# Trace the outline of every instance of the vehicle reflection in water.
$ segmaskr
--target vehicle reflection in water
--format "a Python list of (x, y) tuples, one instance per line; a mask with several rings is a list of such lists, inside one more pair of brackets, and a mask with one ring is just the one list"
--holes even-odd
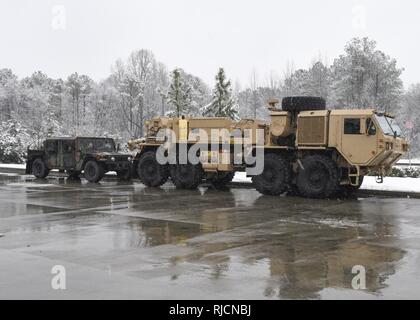
[[(162, 188), (147, 188), (137, 183), (104, 182), (98, 185), (61, 178), (27, 184), (25, 178), (7, 177), (1, 176), (1, 185), (7, 184), (14, 188), (25, 186), (19, 195), (25, 208), (6, 207), (11, 214), (34, 214), (38, 219), (19, 226), (11, 225), (5, 230), (21, 234), (39, 232), (60, 238), (60, 252), (53, 248), (54, 244), (43, 245), (42, 254), (52, 259), (59, 258), (101, 268), (107, 262), (114, 270), (135, 275), (155, 277), (167, 275), (170, 282), (189, 284), (204, 287), (217, 282), (222, 288), (225, 280), (237, 289), (246, 286), (255, 292), (253, 298), (321, 298), (324, 288), (352, 289), (352, 266), (359, 265), (366, 267), (366, 285), (368, 293), (380, 295), (390, 276), (396, 272), (405, 252), (398, 244), (399, 224), (397, 217), (401, 203), (374, 198), (339, 200), (312, 200), (295, 197), (274, 197), (260, 196), (254, 189), (236, 189), (218, 190), (205, 186), (193, 191), (177, 190), (169, 183)], [(1, 240), (6, 245), (10, 234)], [(56, 186), (47, 190), (46, 183)]]
[[(173, 266), (187, 262), (207, 265), (210, 269), (209, 278), (214, 280), (235, 277), (234, 273), (237, 268), (234, 264), (242, 264), (243, 269), (252, 268), (258, 271), (266, 284), (262, 296), (270, 298), (319, 298), (319, 292), (326, 288), (337, 288), (352, 289), (352, 268), (356, 265), (365, 266), (367, 292), (378, 293), (385, 287), (387, 278), (396, 272), (396, 266), (404, 256), (405, 251), (392, 244), (399, 229), (394, 217), (395, 209), (386, 204), (368, 199), (340, 200), (313, 200), (291, 197), (283, 197), (277, 198), (260, 196), (250, 189), (239, 190), (235, 189), (221, 193), (210, 189), (199, 192), (189, 192), (172, 189), (153, 190), (146, 188), (132, 199), (132, 203), (147, 203), (146, 211), (164, 218), (168, 214), (181, 223), (148, 223), (140, 222), (139, 231), (144, 232), (145, 244), (150, 245), (172, 244), (185, 245), (193, 251), (186, 254), (171, 256), (170, 261)], [(150, 195), (156, 197), (156, 202), (145, 201), (141, 198)], [(179, 279), (179, 274), (172, 274), (172, 280)], [(155, 204), (160, 203), (159, 209)]]

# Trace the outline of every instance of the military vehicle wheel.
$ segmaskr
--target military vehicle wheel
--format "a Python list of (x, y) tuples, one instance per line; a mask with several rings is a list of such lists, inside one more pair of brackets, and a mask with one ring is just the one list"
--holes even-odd
[(282, 103), (282, 110), (292, 112), (308, 111), (317, 110), (326, 110), (326, 102), (324, 98), (318, 97), (313, 97), (297, 96), (295, 97), (287, 97), (283, 98)]
[(48, 176), (50, 170), (48, 168), (45, 163), (41, 158), (36, 158), (32, 164), (32, 171), (33, 175), (37, 178), (41, 178), (42, 179)]
[(265, 195), (272, 195), (274, 196), (279, 195), (286, 191), (290, 180), (291, 172), (290, 166), (287, 160), (285, 160), (282, 156), (275, 154), (266, 154), (264, 160), (264, 169), (262, 174), (252, 177), (252, 181), (256, 188), (259, 192)]
[(217, 187), (221, 187), (224, 186), (232, 181), (235, 175), (235, 172), (233, 171), (231, 172), (219, 172), (213, 176), (207, 179), (207, 181)]
[(131, 178), (131, 170), (129, 169), (127, 170), (117, 171), (117, 176), (119, 180), (124, 181), (129, 181)]
[(143, 154), (140, 159), (137, 166), (137, 172), (138, 176), (142, 183), (149, 187), (157, 187), (163, 185), (168, 179), (169, 175), (168, 166), (159, 164), (157, 161), (155, 152), (149, 151)]
[(175, 165), (170, 165), (170, 175), (173, 182), (177, 189), (196, 189), (201, 182), (204, 174), (201, 164), (194, 165), (190, 164), (179, 164)]
[(96, 183), (100, 181), (103, 177), (105, 173), (104, 168), (100, 164), (93, 160), (89, 160), (86, 164), (84, 168), (84, 176), (89, 182)]
[(72, 170), (66, 170), (66, 172), (70, 179), (71, 178), (75, 179), (79, 178), (79, 177), (81, 173), (80, 171)]
[(339, 175), (337, 167), (333, 160), (326, 156), (320, 155), (311, 155), (313, 156), (308, 156), (302, 160), (298, 173), (297, 180), (297, 186), (301, 194), (306, 197), (313, 198), (327, 198), (335, 193), (338, 189)]

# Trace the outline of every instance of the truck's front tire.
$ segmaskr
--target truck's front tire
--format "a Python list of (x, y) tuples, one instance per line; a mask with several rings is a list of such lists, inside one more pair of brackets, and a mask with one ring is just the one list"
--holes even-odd
[(252, 181), (256, 189), (261, 193), (265, 195), (271, 195), (276, 196), (281, 194), (287, 190), (290, 181), (291, 173), (290, 165), (287, 160), (280, 155), (276, 154), (266, 154), (264, 160), (264, 168), (263, 172), (259, 175), (252, 177)]
[(84, 176), (88, 181), (92, 183), (96, 183), (100, 181), (103, 177), (105, 173), (103, 166), (93, 160), (89, 160), (86, 164), (84, 168)]
[(175, 165), (170, 165), (170, 175), (173, 182), (177, 189), (196, 189), (202, 181), (203, 175), (203, 170), (201, 164), (195, 164), (197, 165), (189, 164), (179, 164)]
[(141, 155), (141, 156), (137, 166), (137, 172), (138, 176), (142, 183), (149, 187), (158, 187), (164, 184), (168, 179), (169, 175), (168, 166), (159, 164), (156, 158), (156, 153), (152, 151), (148, 151)]
[(32, 172), (35, 177), (38, 178), (42, 179), (48, 176), (49, 172), (50, 171), (46, 165), (45, 161), (40, 158), (36, 158), (32, 164)]
[(339, 171), (334, 161), (329, 157), (322, 155), (310, 155), (303, 159), (298, 172), (297, 181), (297, 186), (300, 192), (304, 197), (315, 198), (327, 198), (334, 194), (338, 190), (339, 180)]

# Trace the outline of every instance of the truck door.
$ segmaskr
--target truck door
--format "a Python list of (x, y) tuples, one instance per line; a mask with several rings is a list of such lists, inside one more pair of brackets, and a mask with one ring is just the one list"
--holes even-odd
[(58, 142), (55, 140), (47, 140), (45, 143), (45, 150), (47, 159), (46, 160), (47, 164), (50, 169), (55, 168), (57, 167), (58, 163), (58, 158), (57, 160), (58, 154)]
[(376, 129), (370, 117), (366, 116), (345, 116), (342, 120), (342, 151), (345, 156), (352, 164), (361, 165), (367, 165), (376, 155), (377, 138)]
[(61, 164), (60, 164), (63, 169), (73, 169), (75, 164), (75, 159), (74, 161), (75, 155), (75, 141), (73, 140), (65, 140), (61, 142), (61, 149), (62, 159)]

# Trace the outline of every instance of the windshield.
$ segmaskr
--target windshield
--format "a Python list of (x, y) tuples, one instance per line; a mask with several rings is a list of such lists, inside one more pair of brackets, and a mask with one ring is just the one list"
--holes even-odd
[(80, 142), (80, 149), (84, 152), (114, 152), (115, 150), (115, 145), (113, 140), (111, 139), (81, 139)]
[(111, 152), (115, 151), (115, 147), (114, 142), (112, 139), (99, 139), (97, 140), (96, 141), (96, 150), (98, 151)]
[(383, 116), (375, 115), (375, 117), (381, 129), (385, 135), (394, 136), (395, 133), (397, 137), (402, 137), (402, 131), (396, 122), (395, 119), (389, 117)]

